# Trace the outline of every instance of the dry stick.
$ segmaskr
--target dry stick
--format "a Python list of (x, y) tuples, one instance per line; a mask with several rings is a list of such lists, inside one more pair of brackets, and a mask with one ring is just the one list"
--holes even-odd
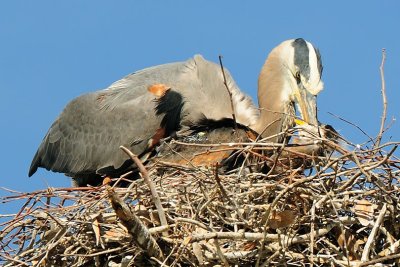
[(381, 89), (383, 104), (383, 113), (381, 119), (381, 124), (379, 133), (377, 137), (377, 140), (374, 147), (375, 148), (379, 146), (381, 141), (384, 130), (384, 125), (386, 120), (387, 112), (387, 103), (386, 90), (384, 74), (384, 65), (386, 57), (386, 50), (384, 49), (382, 49), (382, 61), (380, 66), (381, 84)]
[[(255, 148), (255, 145), (250, 145), (252, 146), (248, 146), (247, 149), (248, 152), (245, 157), (238, 173), (238, 177), (240, 177), (242, 175), (243, 171), (244, 168), (246, 163), (247, 163), (250, 156), (250, 152)], [(259, 139), (262, 138), (262, 135), (268, 127), (277, 121), (279, 120), (275, 120), (269, 124), (266, 126), (265, 126), (263, 130), (257, 137), (254, 141), (255, 144), (258, 144)], [(274, 164), (272, 170), (276, 164), (276, 161), (274, 161)], [(273, 149), (275, 149), (274, 147)]]
[[(137, 156), (130, 151), (130, 150), (123, 146), (119, 147), (132, 159), (139, 169), (143, 177), (143, 178), (149, 187), (153, 198), (153, 200), (157, 209), (160, 220), (162, 226), (166, 226), (168, 224), (166, 218), (160, 199), (160, 198), (152, 180), (150, 178), (147, 171)], [(164, 233), (165, 236), (168, 233)]]
[[(207, 230), (211, 232), (211, 234), (215, 235), (218, 234), (213, 228), (205, 225), (200, 222), (191, 219), (183, 218), (176, 218), (176, 222), (184, 222), (193, 224), (199, 227)], [(217, 254), (222, 261), (225, 266), (229, 266), (229, 264), (227, 260), (222, 252), (220, 248), (220, 245), (217, 239), (214, 239), (215, 249), (217, 250)], [(194, 243), (196, 242), (194, 235), (191, 236), (189, 242)]]
[[(38, 261), (37, 266), (43, 266), (43, 262), (45, 262), (48, 258), (49, 254), (53, 249), (57, 247), (60, 242), (61, 244), (64, 239), (63, 238), (67, 233), (66, 227), (62, 229), (60, 229), (57, 233), (52, 239), (49, 246), (47, 246), (46, 251), (45, 253), (40, 254), (40, 256), (34, 258), (40, 258), (39, 263)], [(55, 243), (54, 241), (55, 239)]]
[[(216, 237), (213, 241), (217, 254), (225, 267), (229, 267), (229, 263), (227, 259), (225, 257), (221, 249), (220, 243), (219, 242), (217, 238)], [(216, 234), (217, 232), (214, 230), (213, 225), (213, 221), (211, 217), (210, 218), (210, 228), (212, 232), (212, 233)]]
[(222, 57), (223, 56), (219, 55), (219, 60), (221, 68), (222, 74), (223, 74), (224, 84), (226, 88), (230, 98), (231, 107), (232, 111), (232, 118), (234, 123), (234, 127), (236, 131), (238, 129), (236, 119), (234, 105), (232, 96), (232, 92), (229, 90), (229, 86), (228, 86), (224, 69), (222, 61)]
[(147, 228), (136, 215), (132, 212), (127, 204), (121, 200), (112, 188), (108, 186), (107, 193), (109, 198), (112, 206), (115, 211), (117, 216), (121, 221), (133, 238), (134, 242), (150, 257), (153, 257), (161, 259), (164, 257), (162, 252), (160, 248), (154, 238), (152, 237)]
[(271, 261), (275, 258), (280, 254), (280, 251), (278, 250), (276, 251), (263, 263), (261, 267), (270, 266)]
[(98, 252), (96, 252), (89, 254), (79, 254), (75, 253), (69, 254), (61, 254), (59, 255), (65, 256), (84, 257), (93, 257), (97, 256), (114, 252), (124, 249), (124, 247), (119, 247), (115, 248), (106, 250), (102, 250)]
[(387, 208), (385, 203), (382, 208), (371, 232), (368, 238), (362, 254), (361, 260), (365, 262), (366, 261), (368, 260), (371, 247), (372, 244), (375, 240), (376, 235), (378, 231), (378, 229), (383, 220)]
[[(329, 193), (324, 185), (320, 180), (319, 182), (320, 184), (323, 189), (328, 197), (329, 201), (330, 200), (332, 208), (334, 211), (339, 222), (340, 231), (344, 234), (345, 234), (344, 224), (341, 222), (339, 218), (340, 218), (339, 213), (336, 207), (333, 202), (332, 196)], [(347, 242), (344, 242), (345, 253), (346, 253), (345, 257), (347, 261), (348, 266), (350, 266), (349, 252), (349, 248), (348, 247)]]
[[(248, 257), (254, 256), (256, 254), (256, 250), (251, 250), (249, 251), (237, 251), (226, 253), (224, 253), (225, 258), (226, 258), (230, 260), (235, 260), (243, 258)], [(215, 260), (219, 259), (219, 256), (214, 253), (208, 252), (206, 251), (204, 254), (207, 259), (211, 260)]]
[(374, 143), (374, 142), (373, 138), (360, 127), (354, 123), (350, 122), (350, 121), (343, 118), (335, 114), (328, 111), (327, 113), (339, 119), (340, 120), (341, 120), (355, 127), (362, 132), (365, 136), (369, 138), (372, 143)]
[[(220, 178), (218, 174), (218, 169), (219, 165), (217, 163), (215, 167), (215, 172), (214, 176), (216, 183), (223, 198), (226, 198), (229, 203), (234, 206), (238, 216), (243, 220), (241, 221), (245, 221), (245, 220), (241, 214), (238, 207), (237, 202), (233, 199), (229, 197), (228, 193), (222, 184)], [(246, 224), (247, 226), (247, 221)]]
[(378, 258), (365, 262), (362, 263), (358, 265), (358, 267), (367, 266), (372, 266), (374, 264), (389, 260), (396, 259), (400, 258), (400, 253), (396, 253), (398, 254), (389, 255), (384, 257)]
[[(309, 182), (318, 177), (320, 173), (322, 173), (332, 166), (335, 162), (336, 161), (331, 161), (325, 166), (316, 174), (312, 176), (300, 179), (292, 184), (288, 186), (278, 194), (270, 205), (264, 215), (263, 213), (262, 223), (264, 226), (263, 234), (266, 235), (266, 232), (270, 215), (270, 214), (272, 210), (278, 202), (287, 192), (301, 184)], [(266, 240), (264, 238), (261, 243), (261, 249), (258, 256), (256, 263), (256, 267), (260, 266), (261, 255), (265, 245)]]
[(155, 261), (159, 264), (160, 267), (170, 267), (164, 263), (166, 262), (162, 262), (157, 259), (158, 258), (152, 257), (151, 259)]
[(18, 263), (18, 264), (22, 266), (22, 265), (25, 266), (31, 266), (30, 264), (26, 263), (24, 263), (24, 262), (12, 257), (10, 257), (6, 254), (2, 254), (2, 258), (3, 257), (9, 261), (7, 262), (11, 262), (6, 264), (8, 265), (5, 266), (13, 266), (8, 264), (12, 264), (12, 262)]
[(264, 239), (269, 242), (278, 243), (281, 238), (286, 242), (288, 246), (295, 244), (304, 243), (310, 242), (311, 236), (318, 237), (322, 236), (328, 233), (335, 225), (334, 223), (328, 225), (324, 228), (318, 229), (311, 233), (304, 234), (293, 237), (289, 237), (288, 235), (280, 234), (280, 238), (278, 234), (269, 234), (249, 232), (210, 232), (199, 234), (193, 234), (191, 238), (190, 242), (198, 242), (203, 240), (218, 239), (238, 240), (255, 241), (260, 241)]
[(387, 248), (380, 252), (379, 253), (378, 255), (382, 256), (383, 255), (388, 255), (397, 251), (400, 246), (400, 240), (397, 240), (397, 241), (391, 244), (390, 247)]
[[(396, 144), (389, 153), (380, 161), (368, 167), (366, 167), (362, 170), (367, 171), (372, 170), (385, 163), (391, 156), (394, 153), (398, 146)], [(358, 170), (358, 172), (350, 179), (344, 184), (339, 188), (334, 191), (340, 192), (344, 190), (352, 184), (355, 180), (357, 178), (363, 174), (359, 167)], [(350, 153), (349, 156), (351, 156), (351, 157), (354, 162), (357, 158), (354, 152)]]
[(311, 253), (310, 260), (310, 266), (312, 267), (314, 263), (314, 237), (315, 219), (315, 213), (316, 205), (316, 201), (314, 198), (313, 203), (311, 210), (311, 221), (310, 238), (310, 255)]
[(229, 203), (235, 207), (236, 207), (236, 203), (232, 201), (233, 200), (229, 197), (227, 192), (221, 183), (221, 182), (220, 178), (218, 174), (218, 170), (219, 166), (218, 163), (217, 163), (214, 170), (214, 178), (215, 180), (222, 197), (226, 199)]

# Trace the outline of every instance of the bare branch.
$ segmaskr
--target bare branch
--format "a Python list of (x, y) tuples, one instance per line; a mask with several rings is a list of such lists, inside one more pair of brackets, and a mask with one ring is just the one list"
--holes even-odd
[(222, 57), (220, 54), (219, 59), (220, 65), (223, 76), (224, 82), (224, 84), (226, 88), (230, 98), (231, 107), (232, 113), (232, 117), (234, 124), (234, 128), (236, 129), (238, 128), (237, 125), (235, 111), (235, 109), (233, 101), (232, 93), (227, 83), (225, 72), (222, 61)]
[(166, 226), (168, 224), (166, 218), (160, 199), (156, 189), (153, 182), (150, 178), (146, 169), (143, 165), (139, 158), (128, 149), (123, 146), (119, 146), (125, 153), (129, 155), (129, 156), (138, 167), (144, 179), (148, 185), (151, 191), (155, 205), (157, 209), (161, 223), (162, 226)]
[(385, 126), (385, 123), (387, 115), (387, 106), (386, 87), (384, 73), (384, 67), (386, 56), (386, 50), (382, 48), (382, 61), (380, 66), (381, 86), (381, 90), (383, 105), (383, 110), (381, 119), (381, 123), (379, 133), (377, 137), (377, 140), (374, 147), (378, 147), (380, 144), (383, 134)]

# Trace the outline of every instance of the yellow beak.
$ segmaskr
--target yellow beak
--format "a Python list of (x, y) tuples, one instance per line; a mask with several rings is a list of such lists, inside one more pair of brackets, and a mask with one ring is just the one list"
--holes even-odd
[[(298, 89), (295, 93), (295, 102), (297, 111), (300, 113), (300, 117), (303, 121), (300, 125), (304, 123), (305, 122), (311, 125), (313, 125), (317, 126), (318, 124), (317, 113), (316, 96), (312, 94), (307, 90), (303, 88), (298, 88)], [(299, 120), (297, 120), (296, 123), (297, 124)]]

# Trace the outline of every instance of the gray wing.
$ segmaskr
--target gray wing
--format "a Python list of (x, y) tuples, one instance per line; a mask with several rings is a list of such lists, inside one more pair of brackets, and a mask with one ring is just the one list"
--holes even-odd
[[(218, 119), (231, 116), (230, 98), (224, 85), (222, 73), (218, 65), (205, 60), (199, 55), (188, 61), (157, 66), (134, 73), (116, 82), (106, 89), (81, 96), (70, 102), (52, 125), (42, 142), (32, 161), (29, 176), (33, 175), (39, 166), (53, 171), (65, 173), (71, 176), (94, 173), (102, 174), (110, 169), (118, 169), (129, 159), (119, 148), (120, 144), (130, 148), (133, 153), (140, 155), (148, 148), (148, 143), (160, 126), (162, 116), (157, 115), (155, 110), (157, 106), (155, 96), (148, 92), (147, 88), (153, 84), (160, 83), (168, 85), (182, 97), (184, 103), (180, 117), (179, 126), (191, 125), (201, 118)], [(245, 125), (249, 115), (258, 114), (250, 99), (241, 92), (227, 72), (228, 83), (241, 109), (248, 108), (242, 119)]]
[[(214, 120), (232, 117), (232, 111), (230, 97), (226, 88), (220, 65), (206, 60), (200, 55), (195, 55), (194, 57), (185, 62), (167, 64), (146, 69), (130, 75), (112, 84), (108, 89), (115, 92), (113, 96), (107, 99), (104, 104), (104, 108), (114, 108), (122, 101), (133, 99), (137, 96), (137, 90), (126, 90), (126, 88), (134, 88), (150, 81), (154, 83), (163, 83), (169, 86), (174, 90), (178, 92), (184, 97), (185, 105), (183, 109), (184, 120), (183, 124), (190, 124), (203, 117)], [(243, 93), (237, 85), (230, 74), (229, 70), (225, 67), (226, 80), (230, 91), (231, 91), (237, 122), (247, 126), (255, 124), (259, 116), (259, 110), (253, 103), (250, 97)], [(169, 70), (166, 72), (160, 70), (164, 68)], [(139, 74), (142, 79), (136, 79)]]
[(80, 174), (101, 173), (103, 169), (111, 167), (118, 169), (127, 159), (123, 152), (119, 149), (120, 144), (128, 147), (135, 153), (140, 154), (147, 148), (147, 142), (152, 136), (151, 130), (147, 132), (139, 124), (147, 121), (147, 128), (156, 128), (160, 119), (156, 117), (152, 109), (154, 105), (148, 97), (141, 96), (137, 98), (128, 105), (123, 104), (111, 110), (100, 109), (101, 100), (107, 92), (101, 92), (93, 93), (81, 96), (70, 102), (52, 125), (42, 142), (34, 158), (29, 173), (30, 177), (39, 166), (57, 172), (61, 172), (73, 176)]

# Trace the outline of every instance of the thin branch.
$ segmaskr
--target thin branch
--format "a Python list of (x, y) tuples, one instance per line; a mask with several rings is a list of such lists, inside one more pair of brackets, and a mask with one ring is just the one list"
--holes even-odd
[(358, 265), (359, 267), (366, 266), (373, 266), (374, 264), (386, 261), (392, 260), (396, 260), (400, 258), (400, 253), (396, 253), (398, 254), (394, 254), (383, 257), (381, 257), (365, 262), (362, 263)]
[(160, 248), (155, 240), (151, 235), (149, 231), (145, 225), (141, 221), (130, 209), (128, 205), (124, 203), (111, 187), (108, 187), (107, 190), (108, 196), (113, 207), (118, 217), (131, 235), (136, 244), (146, 252), (150, 257), (163, 258), (163, 254)]
[(236, 131), (238, 128), (236, 120), (235, 109), (234, 105), (233, 100), (232, 92), (231, 92), (227, 83), (224, 67), (222, 61), (222, 55), (219, 55), (219, 61), (221, 69), (223, 76), (224, 84), (226, 88), (230, 98), (230, 101), (232, 113), (232, 118), (234, 123), (234, 127)]
[[(396, 264), (400, 257), (398, 253), (400, 235), (395, 224), (398, 218), (400, 159), (395, 155), (399, 142), (383, 143), (376, 147), (357, 150), (350, 152), (319, 137), (313, 137), (309, 143), (318, 146), (322, 142), (335, 151), (334, 156), (324, 157), (317, 155), (321, 165), (310, 170), (296, 169), (290, 164), (286, 170), (280, 163), (274, 174), (267, 175), (262, 165), (267, 166), (276, 161), (265, 156), (262, 152), (277, 150), (277, 145), (263, 140), (245, 143), (226, 143), (226, 147), (241, 153), (237, 160), (250, 159), (239, 163), (237, 169), (215, 173), (213, 167), (193, 167), (184, 163), (159, 162), (157, 158), (141, 169), (143, 178), (128, 182), (128, 188), (113, 187), (55, 188), (26, 193), (7, 191), (9, 195), (0, 198), (6, 210), (8, 205), (17, 203), (20, 208), (0, 225), (0, 266), (23, 266), (21, 262), (36, 266), (42, 264), (58, 266), (67, 260), (69, 267), (104, 265), (113, 262), (118, 265), (149, 266), (151, 259), (163, 266), (201, 266), (202, 262), (207, 265), (255, 265), (255, 259), (259, 260), (259, 266), (267, 266), (287, 264), (323, 266), (346, 266), (353, 265), (370, 266), (375, 263)], [(372, 210), (368, 210), (370, 223), (367, 227), (360, 221), (362, 208), (358, 203), (362, 199), (370, 202)], [(306, 153), (299, 153), (281, 144), (280, 149), (299, 157), (312, 158)], [(164, 226), (154, 219), (162, 210), (171, 224)], [(298, 224), (291, 228), (291, 216), (283, 212), (288, 209), (296, 212)], [(220, 144), (207, 144), (208, 152), (223, 150)], [(186, 146), (196, 154), (196, 144), (182, 142), (180, 146)], [(151, 186), (156, 193), (162, 209), (156, 210), (155, 199)], [(376, 212), (375, 202), (387, 209)], [(277, 229), (272, 229), (271, 219), (279, 225)], [(358, 261), (364, 251), (365, 262)], [(270, 217), (270, 211), (276, 211), (275, 215)], [(168, 255), (161, 259), (160, 254)], [(343, 243), (346, 236), (351, 237)], [(140, 160), (136, 165), (141, 168)]]
[(387, 115), (387, 106), (386, 87), (384, 73), (384, 67), (386, 56), (386, 50), (382, 48), (382, 61), (380, 67), (381, 85), (381, 89), (383, 105), (383, 110), (381, 119), (381, 123), (379, 133), (374, 147), (378, 147), (380, 144), (383, 134), (385, 126), (385, 123)]
[(363, 261), (367, 261), (369, 258), (369, 256), (372, 244), (376, 241), (376, 237), (379, 227), (381, 224), (385, 215), (387, 208), (386, 202), (382, 208), (371, 232), (368, 238), (363, 251), (361, 259)]
[(130, 151), (130, 150), (123, 146), (119, 146), (133, 161), (136, 164), (140, 171), (145, 181), (148, 185), (150, 189), (151, 193), (153, 197), (154, 203), (157, 209), (159, 216), (162, 227), (168, 225), (164, 211), (161, 203), (160, 198), (153, 182), (150, 178), (146, 169), (143, 165), (142, 163), (137, 156)]
[(349, 120), (343, 118), (333, 113), (328, 111), (327, 113), (339, 119), (340, 120), (341, 120), (355, 127), (360, 131), (373, 143), (375, 143), (372, 137), (367, 133), (359, 126), (354, 123), (349, 121)]

